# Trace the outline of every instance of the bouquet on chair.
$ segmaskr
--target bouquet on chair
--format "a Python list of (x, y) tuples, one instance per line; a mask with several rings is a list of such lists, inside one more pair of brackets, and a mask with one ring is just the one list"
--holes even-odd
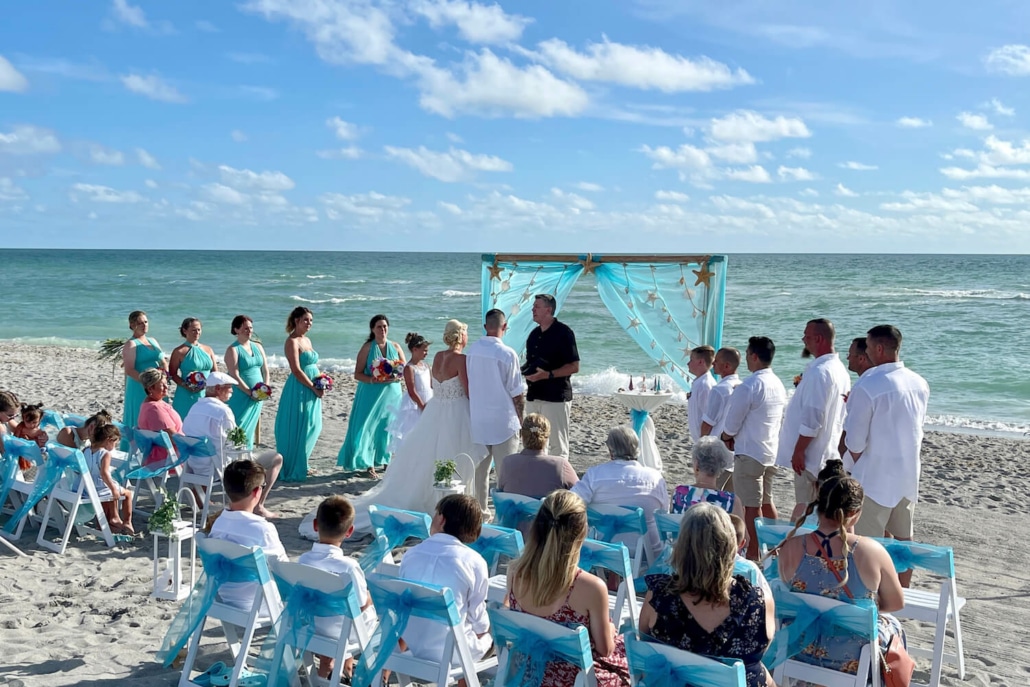
[(404, 363), (399, 360), (389, 360), (385, 358), (378, 358), (372, 363), (371, 376), (375, 382), (388, 382), (402, 379)]
[(192, 371), (183, 380), (187, 389), (192, 392), (196, 393), (202, 390), (206, 387), (206, 375), (199, 371)]
[(328, 392), (333, 390), (333, 379), (328, 375), (323, 373), (315, 377), (312, 381), (315, 388), (324, 392)]

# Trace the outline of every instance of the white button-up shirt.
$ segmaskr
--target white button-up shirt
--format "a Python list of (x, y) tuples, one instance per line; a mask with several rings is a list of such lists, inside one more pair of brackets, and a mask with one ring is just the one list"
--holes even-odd
[(711, 436), (719, 437), (722, 432), (727, 408), (729, 404), (729, 400), (737, 387), (742, 383), (737, 373), (723, 377), (709, 392), (702, 420), (712, 426)]
[(236, 426), (234, 415), (228, 405), (216, 397), (208, 396), (197, 401), (191, 408), (183, 420), (182, 433), (187, 436), (198, 438), (207, 437), (217, 454), (217, 458), (201, 457), (190, 458), (187, 462), (191, 472), (201, 475), (209, 475), (213, 465), (217, 465), (219, 476), (226, 463), (226, 434)]
[(862, 484), (866, 496), (881, 506), (893, 508), (904, 498), (917, 502), (920, 471), (920, 452), (929, 394), (928, 384), (921, 376), (907, 369), (902, 362), (881, 364), (867, 371), (849, 395), (845, 424), (847, 449), (855, 454), (861, 454), (852, 469), (852, 476)]
[(838, 458), (838, 447), (844, 420), (845, 397), (850, 391), (850, 375), (836, 353), (830, 353), (817, 358), (808, 365), (786, 409), (780, 434), (776, 464), (790, 469), (792, 456), (799, 436), (812, 438), (805, 452), (805, 470), (816, 476), (828, 459)]
[[(268, 560), (288, 561), (287, 555), (274, 525), (262, 517), (247, 511), (239, 511), (223, 510), (218, 516), (212, 526), (209, 535), (211, 539), (224, 540), (247, 547), (260, 547)], [(221, 585), (218, 593), (223, 602), (244, 609), (249, 609), (257, 591), (257, 582), (228, 582)], [(260, 616), (269, 616), (269, 611), (263, 601)]]
[[(344, 554), (340, 546), (316, 542), (310, 551), (303, 554), (298, 558), (298, 563), (320, 569), (337, 575), (344, 579), (352, 582), (358, 599), (359, 607), (365, 606), (368, 600), (367, 586), (364, 574), (356, 560)], [(338, 617), (316, 617), (314, 620), (317, 633), (327, 636), (339, 636), (342, 628), (343, 619)], [(356, 640), (356, 634), (352, 633), (352, 638)], [(367, 615), (374, 616), (374, 610)]]
[(503, 443), (520, 431), (520, 424), (512, 399), (524, 393), (523, 380), (521, 375), (517, 353), (498, 338), (491, 336), (484, 336), (465, 350), (469, 387), (471, 430), (473, 443), (488, 446), (495, 446)]
[(696, 444), (700, 438), (701, 427), (711, 391), (716, 385), (716, 381), (710, 371), (695, 378), (691, 383), (688, 404), (688, 424), (692, 442)]
[[(446, 533), (437, 533), (404, 553), (400, 566), (399, 578), (451, 588), (459, 618), (463, 620), (465, 634), (474, 660), (480, 659), (493, 641), (487, 633), (481, 639), (476, 636), (488, 632), (489, 626), (486, 604), (489, 583), (487, 564), (480, 554)], [(412, 617), (404, 633), (404, 638), (414, 656), (428, 660), (442, 660), (446, 635), (443, 624), (430, 620)]]
[(749, 457), (766, 466), (774, 466), (777, 454), (779, 434), (786, 400), (786, 392), (782, 383), (770, 367), (754, 372), (737, 387), (730, 398), (723, 429), (724, 433), (735, 438), (735, 455)]

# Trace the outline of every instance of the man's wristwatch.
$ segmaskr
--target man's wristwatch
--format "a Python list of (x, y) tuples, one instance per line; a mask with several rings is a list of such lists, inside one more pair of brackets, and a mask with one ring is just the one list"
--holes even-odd
[(554, 379), (554, 373), (553, 371), (549, 371), (548, 374), (548, 379)]

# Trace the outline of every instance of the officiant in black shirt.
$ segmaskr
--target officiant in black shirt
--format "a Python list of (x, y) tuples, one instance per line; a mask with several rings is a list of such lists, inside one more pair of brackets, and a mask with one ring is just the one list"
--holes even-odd
[(550, 441), (547, 454), (569, 458), (569, 424), (571, 412), (572, 391), (571, 376), (579, 371), (579, 356), (574, 332), (566, 325), (555, 318), (556, 302), (554, 297), (548, 294), (537, 294), (532, 308), (533, 320), (539, 325), (529, 333), (526, 344), (526, 362), (522, 369), (527, 383), (527, 396), (526, 413), (539, 413), (549, 420), (551, 427)]

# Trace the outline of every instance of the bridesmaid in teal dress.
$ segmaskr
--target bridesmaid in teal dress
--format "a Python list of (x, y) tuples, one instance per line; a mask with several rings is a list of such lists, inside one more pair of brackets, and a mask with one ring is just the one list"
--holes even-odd
[(354, 376), (358, 383), (348, 424), (348, 429), (344, 443), (338, 454), (338, 464), (347, 472), (367, 471), (371, 478), (380, 478), (375, 468), (385, 466), (390, 460), (388, 426), (399, 408), (402, 392), (398, 378), (384, 383), (372, 379), (372, 365), (378, 358), (405, 361), (399, 345), (388, 340), (389, 319), (380, 313), (371, 319), (369, 337), (358, 353)]
[(184, 319), (180, 327), (180, 334), (187, 340), (174, 349), (169, 364), (169, 375), (177, 386), (173, 399), (172, 406), (181, 418), (185, 419), (193, 405), (204, 396), (204, 390), (194, 391), (187, 386), (185, 379), (191, 372), (198, 371), (205, 374), (218, 370), (213, 350), (208, 346), (199, 342), (202, 331), (202, 325), (199, 319), (191, 317)]
[(314, 379), (320, 374), (317, 366), (318, 356), (306, 334), (313, 324), (313, 314), (306, 307), (297, 307), (291, 312), (286, 325), (286, 331), (290, 334), (283, 349), (291, 372), (282, 390), (275, 422), (275, 437), (277, 450), (283, 457), (283, 465), (279, 480), (289, 482), (304, 482), (308, 476), (308, 460), (322, 429), (322, 399), (324, 392), (314, 387)]
[(254, 328), (252, 319), (245, 315), (237, 315), (232, 321), (231, 332), (238, 339), (226, 351), (224, 358), (228, 374), (237, 380), (237, 385), (228, 404), (233, 413), (237, 426), (242, 427), (247, 435), (247, 449), (253, 449), (255, 434), (263, 403), (255, 399), (252, 392), (253, 387), (261, 381), (268, 385), (269, 377), (267, 359), (261, 344), (252, 338)]
[[(148, 317), (144, 311), (133, 311), (128, 317), (130, 329), (134, 335), (122, 346), (122, 357), (124, 373), (126, 378), (122, 420), (127, 427), (136, 427), (141, 403), (146, 399), (146, 393), (139, 380), (139, 374), (148, 369), (166, 369), (166, 363), (161, 348), (156, 340), (147, 336), (149, 325)], [(122, 437), (121, 450), (128, 451), (130, 437)]]

